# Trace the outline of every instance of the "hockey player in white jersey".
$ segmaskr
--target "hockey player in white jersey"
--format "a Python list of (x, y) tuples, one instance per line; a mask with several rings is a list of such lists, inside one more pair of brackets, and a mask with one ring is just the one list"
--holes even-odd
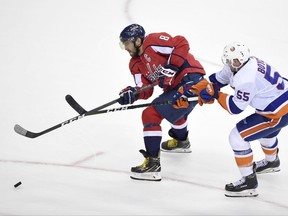
[[(277, 136), (283, 127), (288, 126), (288, 81), (274, 68), (262, 60), (258, 58), (251, 56), (248, 48), (242, 43), (235, 42), (228, 45), (224, 48), (222, 59), (224, 66), (222, 70), (209, 76), (210, 83), (208, 84), (207, 88), (201, 91), (198, 100), (200, 105), (211, 103), (216, 99), (223, 108), (227, 110), (230, 114), (239, 114), (249, 105), (254, 108), (256, 112), (237, 123), (235, 128), (233, 128), (229, 136), (229, 142), (234, 152), (236, 163), (242, 176), (241, 180), (225, 185), (225, 195), (233, 197), (254, 196), (258, 195), (256, 189), (258, 185), (256, 174), (272, 172), (276, 172), (280, 170), (280, 161), (278, 155), (278, 143)], [(259, 140), (265, 156), (263, 160), (257, 162), (253, 162), (253, 152), (249, 142)], [(220, 91), (220, 89), (229, 84), (235, 91), (234, 95), (229, 95)], [(185, 92), (178, 92), (174, 97), (173, 102), (177, 101), (179, 98), (189, 94)], [(193, 91), (193, 86), (185, 91)]]

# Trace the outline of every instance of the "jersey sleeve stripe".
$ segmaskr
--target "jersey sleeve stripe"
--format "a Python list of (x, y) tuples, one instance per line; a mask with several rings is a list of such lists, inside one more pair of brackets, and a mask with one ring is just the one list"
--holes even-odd
[(135, 82), (136, 86), (141, 88), (143, 85), (142, 78), (142, 74), (135, 74), (134, 77)]
[(228, 84), (223, 84), (216, 79), (216, 73), (215, 73), (209, 76), (210, 83), (211, 82), (212, 82), (216, 84), (218, 88), (221, 88), (227, 85)]
[(163, 46), (151, 45), (151, 48), (156, 52), (158, 52), (164, 54), (171, 54), (173, 52), (174, 48), (172, 47)]
[(225, 93), (219, 92), (219, 96), (218, 100), (219, 104), (231, 114), (238, 114), (242, 112), (244, 110), (239, 109), (236, 104), (235, 104), (233, 100), (233, 96), (231, 96)]
[(219, 96), (218, 101), (221, 106), (230, 113), (231, 113), (228, 106), (226, 100), (227, 102), (227, 98), (229, 98), (229, 95), (225, 93), (221, 92), (219, 92)]
[(235, 97), (231, 96), (229, 98), (229, 108), (231, 113), (234, 114), (238, 114), (242, 112), (242, 111), (244, 111), (239, 108), (238, 107), (233, 100), (233, 98)]

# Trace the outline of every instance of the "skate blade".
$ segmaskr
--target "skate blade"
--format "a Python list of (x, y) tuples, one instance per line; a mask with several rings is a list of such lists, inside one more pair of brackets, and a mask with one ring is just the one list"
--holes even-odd
[(228, 197), (254, 197), (258, 196), (258, 191), (257, 193), (256, 189), (247, 189), (249, 190), (244, 190), (240, 192), (237, 192), (225, 191), (225, 196)]
[(155, 172), (143, 173), (139, 173), (131, 172), (131, 176), (130, 174), (131, 179), (138, 180), (154, 181), (161, 181), (161, 176), (160, 172)]
[(259, 172), (256, 171), (257, 174), (271, 173), (278, 172), (280, 171), (280, 167), (275, 167), (277, 168), (269, 168)]
[(165, 152), (176, 153), (190, 153), (193, 151), (190, 149), (179, 149), (181, 148), (176, 149), (168, 150), (161, 148), (161, 151)]

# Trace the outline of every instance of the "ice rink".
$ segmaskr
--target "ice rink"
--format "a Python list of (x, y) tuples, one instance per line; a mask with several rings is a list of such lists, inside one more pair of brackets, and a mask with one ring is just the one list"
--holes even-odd
[[(229, 198), (224, 196), (224, 188), (225, 184), (238, 180), (240, 175), (234, 160), (234, 156), (228, 141), (228, 135), (237, 122), (255, 111), (250, 108), (238, 115), (230, 115), (216, 103), (212, 105), (197, 106), (189, 118), (189, 135), (192, 146), (192, 154), (161, 153), (162, 182), (135, 181), (129, 178), (131, 166), (142, 164), (144, 157), (137, 151), (143, 148), (141, 113), (143, 109), (139, 109), (89, 116), (34, 139), (27, 138), (14, 133), (13, 126), (18, 124), (31, 131), (38, 132), (78, 115), (65, 101), (65, 95), (71, 94), (88, 110), (99, 106), (117, 98), (120, 90), (135, 83), (128, 69), (129, 54), (120, 49), (118, 37), (123, 28), (132, 23), (137, 23), (143, 26), (147, 33), (165, 31), (174, 36), (183, 35), (188, 39), (192, 53), (203, 65), (207, 72), (207, 76), (222, 68), (221, 56), (224, 45), (234, 41), (242, 41), (248, 45), (252, 54), (268, 62), (276, 68), (282, 76), (288, 77), (288, 55), (287, 0), (217, 0), (104, 0), (0, 0), (0, 93), (1, 97), (0, 114), (0, 215), (288, 215), (288, 128), (284, 128), (278, 137), (280, 151), (281, 169), (279, 173), (258, 175), (259, 189), (259, 196), (254, 198)], [(263, 159), (263, 153), (258, 142), (251, 142), (255, 160)], [(169, 138), (167, 132), (171, 125), (166, 121), (162, 121), (163, 141)], [(146, 101), (138, 101), (134, 104), (148, 103), (162, 91), (157, 86), (152, 97)], [(15, 189), (13, 185), (20, 181), (22, 185)], [(231, 88), (227, 87), (222, 91), (232, 93)]]

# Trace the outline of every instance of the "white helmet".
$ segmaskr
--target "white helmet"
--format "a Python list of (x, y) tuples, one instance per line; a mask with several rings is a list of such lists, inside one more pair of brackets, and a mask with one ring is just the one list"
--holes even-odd
[[(239, 68), (245, 63), (249, 60), (250, 56), (250, 51), (248, 47), (242, 43), (238, 42), (234, 42), (225, 46), (223, 51), (222, 60), (223, 64), (229, 64), (233, 67), (235, 68)], [(241, 65), (236, 67), (234, 66), (233, 65), (233, 59), (238, 59), (241, 64)]]

